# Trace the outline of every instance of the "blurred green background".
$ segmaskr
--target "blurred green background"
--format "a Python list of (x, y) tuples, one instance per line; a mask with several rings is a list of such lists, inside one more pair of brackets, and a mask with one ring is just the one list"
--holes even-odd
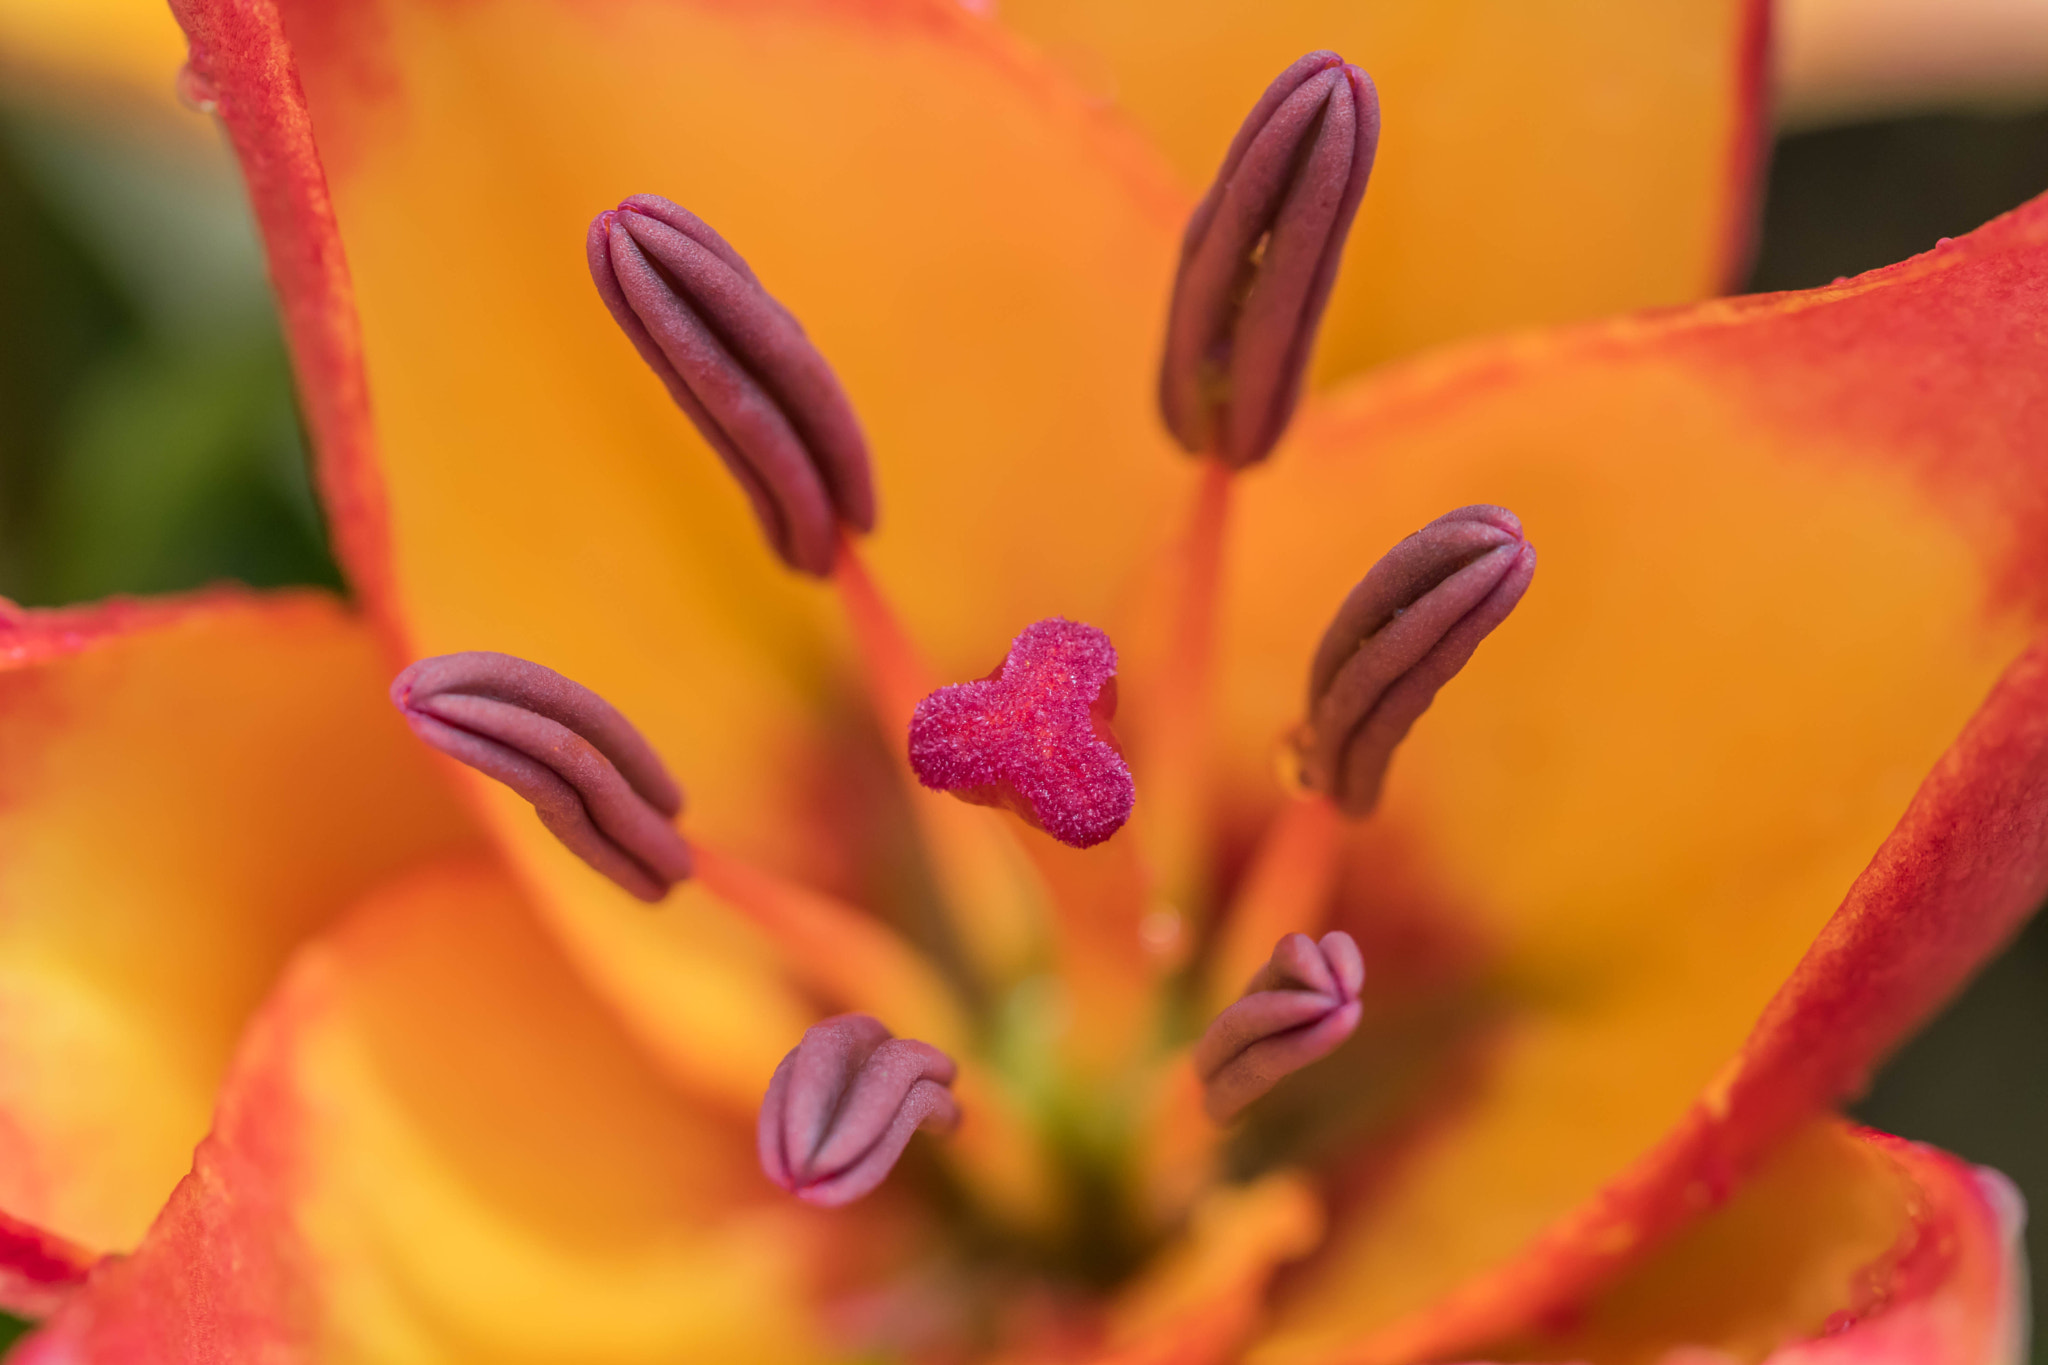
[[(0, 116), (0, 595), (32, 606), (190, 587), (225, 577), (260, 585), (339, 584), (308, 485), (302, 434), (256, 246), (233, 178), (188, 157), (166, 156), (18, 109)], [(1777, 145), (1751, 289), (1804, 288), (1895, 261), (1972, 228), (2048, 187), (2048, 114), (2017, 117), (1928, 117), (1864, 124), (1787, 137)], [(1935, 1143), (2012, 1175), (2037, 1209), (2048, 1210), (2048, 918), (2041, 919), (1881, 1075), (1856, 1113), (1873, 1126)], [(2048, 1302), (2048, 1234), (2031, 1232), (2037, 1303)], [(0, 1317), (0, 1350), (19, 1327)]]

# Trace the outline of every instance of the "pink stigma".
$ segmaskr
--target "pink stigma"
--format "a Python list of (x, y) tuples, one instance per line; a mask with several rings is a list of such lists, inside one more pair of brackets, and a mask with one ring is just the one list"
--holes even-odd
[(1130, 817), (1135, 785), (1108, 726), (1115, 709), (1116, 649), (1103, 631), (1056, 616), (1029, 626), (1014, 640), (1002, 665), (985, 679), (942, 687), (918, 704), (909, 729), (909, 759), (922, 784), (974, 803), (1007, 807), (1064, 844), (1085, 849), (1109, 839)]

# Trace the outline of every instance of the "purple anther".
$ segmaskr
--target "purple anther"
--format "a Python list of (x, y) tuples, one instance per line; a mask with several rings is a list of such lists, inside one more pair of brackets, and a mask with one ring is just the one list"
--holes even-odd
[(1287, 1076), (1328, 1055), (1351, 1035), (1359, 1022), (1365, 967), (1357, 944), (1348, 933), (1333, 930), (1318, 942), (1299, 932), (1281, 937), (1268, 963), (1255, 974), (1242, 997), (1217, 1015), (1194, 1048), (1193, 1064), (1204, 1085), (1205, 1108), (1214, 1122), (1228, 1123)]
[(466, 652), (418, 660), (392, 682), (390, 696), (416, 734), (435, 749), (505, 784), (534, 805), (543, 824), (570, 850), (636, 897), (652, 903), (691, 873), (691, 851), (671, 823), (684, 806), (681, 790), (641, 734), (614, 708), (590, 690), (542, 666), (497, 652)]
[(1162, 411), (1168, 428), (1189, 452), (1213, 454), (1235, 469), (1257, 462), (1278, 442), (1294, 410), (1319, 321), (1334, 282), (1342, 250), (1372, 168), (1379, 126), (1378, 99), (1370, 77), (1332, 52), (1304, 55), (1274, 81), (1244, 121), (1211, 188), (1187, 225), (1169, 317), (1160, 382)]
[(762, 1169), (775, 1184), (814, 1205), (836, 1208), (866, 1195), (885, 1180), (920, 1125), (945, 1133), (957, 1125), (960, 1111), (950, 1090), (957, 1068), (947, 1055), (926, 1043), (896, 1037), (871, 1015), (847, 1014), (831, 1017), (810, 1028), (775, 1070), (759, 1114), (756, 1137)]
[(1307, 724), (1302, 745), (1303, 780), (1355, 817), (1368, 813), (1376, 803), (1395, 749), (1441, 688), (1465, 665), (1481, 641), (1507, 618), (1531, 583), (1537, 557), (1517, 518), (1504, 508), (1479, 504), (1447, 513), (1392, 548), (1348, 595), (1321, 641), (1311, 668)]
[(984, 679), (942, 687), (918, 703), (908, 732), (909, 760), (922, 785), (974, 803), (1006, 807), (1064, 844), (1085, 849), (1106, 840), (1127, 821), (1134, 804), (1134, 783), (1110, 728), (1116, 705), (1116, 650), (1104, 632), (1084, 624), (1056, 616), (1033, 624), (1017, 636), (1002, 664)]
[(614, 317), (676, 402), (739, 480), (776, 552), (791, 566), (820, 576), (831, 572), (839, 524), (864, 532), (874, 527), (875, 507), (867, 447), (852, 409), (835, 376), (792, 314), (767, 293), (745, 262), (719, 235), (688, 211), (656, 195), (635, 195), (593, 219), (586, 242), (592, 278)]

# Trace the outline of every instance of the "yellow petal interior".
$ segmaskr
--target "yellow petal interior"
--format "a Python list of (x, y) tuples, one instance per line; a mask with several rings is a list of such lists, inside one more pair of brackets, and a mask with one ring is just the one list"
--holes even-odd
[(382, 671), (365, 627), (331, 601), (309, 594), (264, 598), (226, 596), (167, 610), (156, 623), (39, 663), (0, 668), (0, 1019), (15, 1021), (0, 1030), (0, 1207), (98, 1250), (132, 1248), (188, 1166), (241, 1027), (292, 946), (393, 869), (475, 837), (382, 695)]
[(1744, 224), (1751, 190), (1733, 171), (1744, 120), (1745, 31), (1757, 7), (1748, 0), (1680, 0), (1648, 5), (1619, 0), (1400, 0), (1368, 5), (1345, 0), (1003, 0), (1000, 16), (1117, 103), (1158, 142), (1190, 189), (1205, 187), (1258, 94), (1293, 60), (1312, 49), (1334, 49), (1372, 75), (1384, 108), (1380, 151), (1319, 345), (1318, 370), (1326, 381), (1432, 343), (1514, 326), (1565, 321), (1701, 297), (1723, 287), (1730, 265), (1730, 233)]

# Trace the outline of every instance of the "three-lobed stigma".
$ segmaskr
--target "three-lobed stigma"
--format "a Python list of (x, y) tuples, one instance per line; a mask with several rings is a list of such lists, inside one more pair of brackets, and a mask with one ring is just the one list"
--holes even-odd
[(1128, 819), (1136, 799), (1133, 779), (1109, 726), (1115, 710), (1117, 653), (1106, 634), (1091, 626), (1056, 616), (1033, 624), (1016, 637), (1002, 663), (984, 679), (939, 688), (917, 705), (908, 733), (909, 761), (921, 784), (975, 803), (1006, 807), (1064, 844), (1087, 849), (1111, 837)]

